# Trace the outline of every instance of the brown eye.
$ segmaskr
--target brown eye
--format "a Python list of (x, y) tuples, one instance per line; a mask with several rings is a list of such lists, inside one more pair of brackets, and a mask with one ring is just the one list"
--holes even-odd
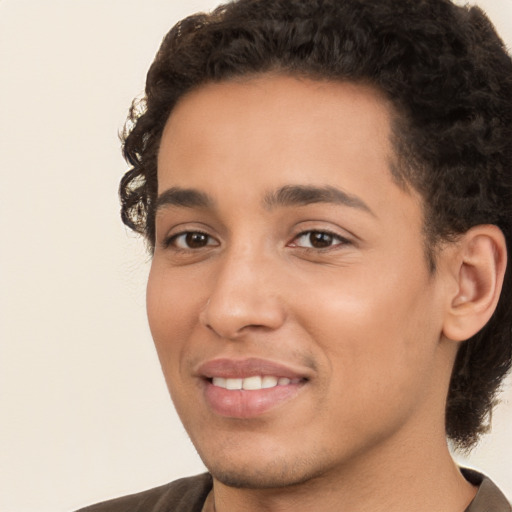
[(319, 248), (323, 248), (331, 246), (334, 238), (334, 236), (329, 233), (319, 232), (311, 232), (309, 235), (309, 241), (312, 247)]
[(174, 246), (179, 249), (199, 249), (203, 248), (207, 246), (217, 245), (217, 242), (210, 236), (205, 233), (199, 232), (186, 232), (174, 236), (171, 238), (168, 245)]
[(349, 243), (349, 241), (339, 236), (329, 232), (323, 231), (308, 231), (302, 233), (296, 237), (293, 243), (294, 246), (311, 249), (324, 249), (332, 247), (339, 246)]
[(185, 237), (185, 241), (187, 246), (191, 248), (199, 248), (208, 245), (208, 236), (203, 233), (187, 233)]

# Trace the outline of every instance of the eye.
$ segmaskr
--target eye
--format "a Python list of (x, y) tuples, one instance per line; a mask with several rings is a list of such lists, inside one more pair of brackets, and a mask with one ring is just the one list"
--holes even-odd
[(312, 231), (314, 230), (301, 233), (294, 239), (291, 245), (293, 246), (311, 249), (324, 249), (349, 243), (348, 240), (332, 233), (325, 231)]
[(167, 247), (172, 246), (178, 249), (185, 250), (189, 250), (200, 249), (209, 246), (215, 246), (219, 243), (212, 237), (205, 233), (197, 231), (190, 231), (177, 234), (170, 237), (165, 244)]

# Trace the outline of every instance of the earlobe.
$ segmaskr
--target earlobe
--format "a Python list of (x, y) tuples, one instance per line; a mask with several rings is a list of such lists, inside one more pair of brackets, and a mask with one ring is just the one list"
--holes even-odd
[(457, 267), (455, 268), (457, 284), (456, 293), (452, 295), (443, 327), (443, 334), (449, 339), (455, 341), (463, 341), (471, 337), (484, 327), (493, 314), (499, 299), (503, 282), (507, 260), (506, 241), (501, 231), (496, 225), (479, 225), (468, 230), (457, 243)]

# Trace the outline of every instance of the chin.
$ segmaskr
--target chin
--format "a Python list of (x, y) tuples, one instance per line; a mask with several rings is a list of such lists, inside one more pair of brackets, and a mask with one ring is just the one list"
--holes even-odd
[(317, 460), (293, 460), (275, 457), (270, 461), (257, 461), (253, 460), (249, 462), (217, 461), (210, 465), (208, 461), (204, 462), (214, 479), (229, 487), (252, 489), (274, 489), (297, 486), (320, 476), (324, 472), (318, 468), (322, 466)]
[(275, 489), (289, 487), (302, 484), (311, 479), (311, 477), (290, 472), (286, 470), (282, 471), (259, 471), (253, 470), (243, 471), (232, 469), (212, 469), (211, 473), (214, 479), (229, 487), (251, 489)]

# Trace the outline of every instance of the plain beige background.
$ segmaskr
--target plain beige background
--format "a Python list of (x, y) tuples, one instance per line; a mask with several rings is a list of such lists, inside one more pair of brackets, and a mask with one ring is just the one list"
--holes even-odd
[[(145, 318), (144, 289), (149, 260), (140, 241), (124, 229), (118, 217), (117, 184), (126, 166), (120, 155), (117, 133), (121, 128), (131, 99), (143, 90), (145, 74), (163, 35), (177, 20), (195, 11), (213, 8), (217, 0), (0, 0), (0, 226), (1, 230), (0, 265), (0, 511), (5, 512), (61, 512), (114, 496), (138, 491), (203, 469), (173, 410), (160, 371)], [(509, 386), (495, 415), (493, 432), (465, 463), (488, 472), (512, 498), (512, 390)], [(480, 0), (506, 40), (512, 46), (512, 0)]]

